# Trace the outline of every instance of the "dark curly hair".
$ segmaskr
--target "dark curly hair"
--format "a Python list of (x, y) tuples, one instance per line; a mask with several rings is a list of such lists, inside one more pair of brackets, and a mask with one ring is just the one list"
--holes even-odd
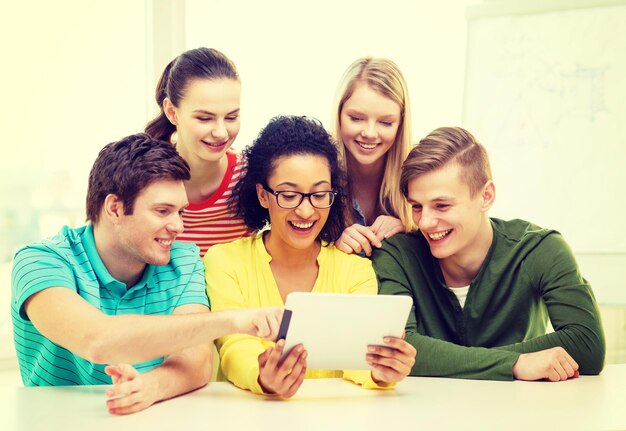
[(338, 152), (331, 137), (326, 131), (319, 120), (302, 116), (278, 116), (271, 119), (252, 144), (246, 147), (243, 153), (247, 163), (247, 169), (235, 188), (233, 204), (235, 211), (251, 229), (261, 229), (269, 223), (269, 211), (259, 203), (256, 188), (256, 184), (265, 184), (275, 169), (275, 161), (280, 157), (296, 155), (312, 155), (321, 156), (328, 161), (331, 177), (331, 183), (337, 196), (330, 210), (328, 218), (317, 239), (330, 243), (338, 239), (345, 228), (343, 214), (346, 203), (345, 188), (345, 175), (339, 163)]

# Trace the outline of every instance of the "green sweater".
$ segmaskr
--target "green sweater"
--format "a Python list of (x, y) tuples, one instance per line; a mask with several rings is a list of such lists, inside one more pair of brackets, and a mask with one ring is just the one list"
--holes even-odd
[[(417, 358), (410, 375), (502, 380), (511, 380), (513, 366), (520, 354), (561, 346), (578, 362), (580, 374), (597, 374), (604, 368), (605, 342), (599, 312), (589, 283), (582, 277), (570, 248), (558, 232), (542, 228), (524, 221), (491, 219), (494, 235), (493, 241), (482, 267), (470, 285), (464, 309), (459, 303), (454, 293), (447, 288), (437, 259), (432, 256), (427, 242), (421, 233), (399, 234), (385, 241), (383, 247), (374, 251), (373, 265), (378, 278), (380, 294), (411, 295), (414, 304), (406, 326), (406, 340), (417, 349)], [(555, 332), (546, 335), (546, 324), (549, 317)]]

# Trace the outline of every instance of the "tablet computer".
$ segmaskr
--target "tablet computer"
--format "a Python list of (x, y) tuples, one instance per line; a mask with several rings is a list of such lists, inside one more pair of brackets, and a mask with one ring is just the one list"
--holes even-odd
[(307, 368), (325, 370), (348, 370), (371, 369), (366, 361), (367, 345), (384, 345), (383, 337), (388, 336), (400, 337), (405, 327), (413, 300), (409, 296), (317, 293), (291, 292), (287, 297), (283, 318), (281, 322), (278, 339), (285, 338), (284, 356), (296, 345), (301, 343), (307, 351)]

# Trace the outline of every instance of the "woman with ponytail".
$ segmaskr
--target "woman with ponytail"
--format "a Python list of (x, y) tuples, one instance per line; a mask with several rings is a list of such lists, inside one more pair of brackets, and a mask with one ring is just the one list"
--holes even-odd
[(249, 234), (246, 224), (231, 211), (231, 195), (243, 168), (242, 158), (230, 149), (240, 129), (240, 103), (241, 85), (235, 65), (223, 54), (215, 49), (197, 48), (185, 52), (168, 64), (159, 81), (156, 91), (156, 101), (160, 108), (160, 114), (146, 125), (145, 132), (153, 138), (172, 143), (190, 166), (191, 178), (185, 184), (189, 205), (183, 212), (184, 232), (178, 236), (179, 240), (194, 242), (200, 247), (201, 256), (214, 244), (228, 242)]

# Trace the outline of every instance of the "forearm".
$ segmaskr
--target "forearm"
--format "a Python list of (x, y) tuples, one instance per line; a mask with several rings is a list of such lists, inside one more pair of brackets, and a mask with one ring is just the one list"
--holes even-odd
[(102, 320), (99, 325), (100, 330), (96, 329), (91, 341), (85, 341), (86, 358), (97, 363), (138, 363), (179, 352), (190, 347), (212, 343), (214, 339), (229, 333), (237, 332), (229, 312), (202, 313), (160, 316), (130, 315), (102, 316)]
[(166, 400), (191, 391), (206, 385), (210, 380), (212, 368), (212, 353), (213, 349), (212, 344), (204, 344), (186, 349), (179, 353), (170, 356), (159, 366), (146, 373), (145, 377), (151, 380), (155, 389), (156, 397), (156, 401)]
[(579, 372), (583, 374), (598, 374), (603, 368), (605, 353), (605, 341), (599, 311), (590, 285), (581, 275), (571, 249), (560, 235), (550, 235), (542, 243), (543, 249), (541, 253), (535, 253), (526, 258), (525, 269), (527, 276), (537, 288), (545, 305), (554, 333), (539, 336), (529, 340), (504, 346), (503, 349), (526, 353), (544, 350), (558, 346), (564, 348), (567, 352), (579, 365)]
[(593, 327), (577, 324), (571, 324), (552, 333), (537, 337), (529, 340), (500, 347), (499, 349), (521, 353), (535, 352), (559, 346), (564, 348), (578, 364), (580, 373), (594, 375), (600, 373), (604, 365), (605, 349), (605, 342), (601, 326), (599, 325)]
[(415, 333), (407, 333), (405, 338), (408, 343), (414, 346), (417, 351), (415, 364), (412, 369), (410, 375), (415, 376), (427, 376), (487, 380), (513, 380), (512, 368), (520, 353), (477, 347), (467, 347)]

